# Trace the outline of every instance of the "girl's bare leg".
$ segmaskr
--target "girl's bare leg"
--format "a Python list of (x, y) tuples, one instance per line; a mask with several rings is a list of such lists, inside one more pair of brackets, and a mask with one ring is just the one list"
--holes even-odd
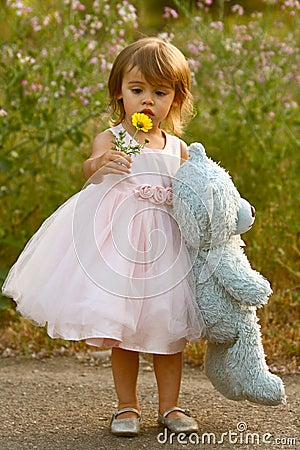
[[(118, 348), (113, 348), (111, 357), (113, 377), (116, 391), (118, 398), (118, 410), (127, 407), (131, 407), (140, 410), (137, 394), (137, 382), (139, 367), (139, 354), (138, 352), (126, 350)], [(117, 419), (130, 418), (136, 418), (136, 414), (132, 412), (126, 412), (118, 416)]]
[[(158, 389), (159, 401), (159, 410), (162, 415), (170, 407), (178, 406), (178, 400), (180, 389), (182, 374), (182, 352), (170, 355), (156, 354), (153, 355), (153, 363)], [(184, 417), (183, 413), (176, 411), (169, 413), (168, 418)]]

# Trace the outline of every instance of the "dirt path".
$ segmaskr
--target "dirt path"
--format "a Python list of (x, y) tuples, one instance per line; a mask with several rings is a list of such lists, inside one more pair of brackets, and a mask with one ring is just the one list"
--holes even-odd
[(138, 438), (116, 438), (109, 433), (110, 416), (116, 405), (109, 360), (99, 362), (83, 360), (73, 357), (56, 357), (49, 359), (40, 360), (13, 358), (0, 358), (0, 380), (1, 384), (0, 399), (0, 450), (28, 450), (32, 449), (45, 450), (118, 450), (123, 448), (143, 450), (195, 448), (227, 450), (267, 449), (300, 449), (300, 431), (299, 427), (300, 407), (299, 397), (300, 385), (300, 375), (290, 375), (283, 377), (289, 399), (287, 406), (265, 407), (245, 402), (233, 402), (225, 399), (215, 391), (208, 380), (199, 369), (188, 366), (184, 367), (184, 373), (181, 398), (181, 405), (189, 407), (193, 416), (198, 418), (200, 429), (198, 435), (191, 435), (190, 439), (183, 437), (176, 439), (169, 435), (167, 442), (162, 428), (156, 426), (157, 400), (154, 374), (149, 363), (143, 360), (140, 368), (139, 389), (142, 411), (142, 431)]

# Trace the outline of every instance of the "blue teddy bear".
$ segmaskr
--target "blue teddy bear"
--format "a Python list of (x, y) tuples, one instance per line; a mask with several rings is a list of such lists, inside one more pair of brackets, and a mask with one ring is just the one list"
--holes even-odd
[(270, 372), (266, 363), (256, 311), (267, 302), (272, 292), (269, 282), (259, 273), (252, 268), (243, 250), (244, 243), (239, 235), (252, 227), (255, 211), (246, 200), (242, 199), (233, 183), (229, 174), (218, 164), (206, 156), (204, 147), (197, 142), (189, 147), (190, 158), (179, 169), (173, 180), (173, 212), (187, 246), (193, 267), (197, 301), (206, 325), (206, 338), (205, 373), (217, 390), (231, 400), (246, 400), (267, 405), (277, 405), (286, 402), (284, 387), (281, 379)]

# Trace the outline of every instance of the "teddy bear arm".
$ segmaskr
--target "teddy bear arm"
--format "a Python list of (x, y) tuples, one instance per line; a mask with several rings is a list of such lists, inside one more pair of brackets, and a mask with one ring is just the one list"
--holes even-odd
[(226, 245), (220, 255), (218, 261), (214, 261), (214, 267), (211, 268), (220, 283), (230, 295), (231, 295), (238, 301), (246, 305), (259, 307), (267, 303), (268, 299), (272, 292), (269, 282), (258, 272), (251, 268), (249, 261), (241, 248), (237, 246), (233, 247)]

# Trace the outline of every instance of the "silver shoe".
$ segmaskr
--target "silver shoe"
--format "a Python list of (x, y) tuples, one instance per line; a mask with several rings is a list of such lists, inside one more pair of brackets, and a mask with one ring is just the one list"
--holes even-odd
[[(126, 436), (130, 437), (137, 436), (140, 431), (140, 416), (141, 418), (140, 412), (136, 409), (128, 407), (129, 408), (124, 408), (117, 411), (113, 413), (110, 425), (112, 434), (118, 436)], [(134, 412), (137, 416), (137, 418), (132, 418), (116, 419), (119, 415), (126, 412)]]
[[(178, 407), (173, 407), (162, 413), (164, 414), (158, 413), (158, 423), (168, 428), (171, 432), (178, 433), (184, 433), (189, 434), (198, 431), (198, 425), (195, 419), (190, 417), (190, 411), (182, 409)], [(179, 411), (185, 414), (188, 417), (176, 418), (167, 418), (168, 414), (174, 411)]]

